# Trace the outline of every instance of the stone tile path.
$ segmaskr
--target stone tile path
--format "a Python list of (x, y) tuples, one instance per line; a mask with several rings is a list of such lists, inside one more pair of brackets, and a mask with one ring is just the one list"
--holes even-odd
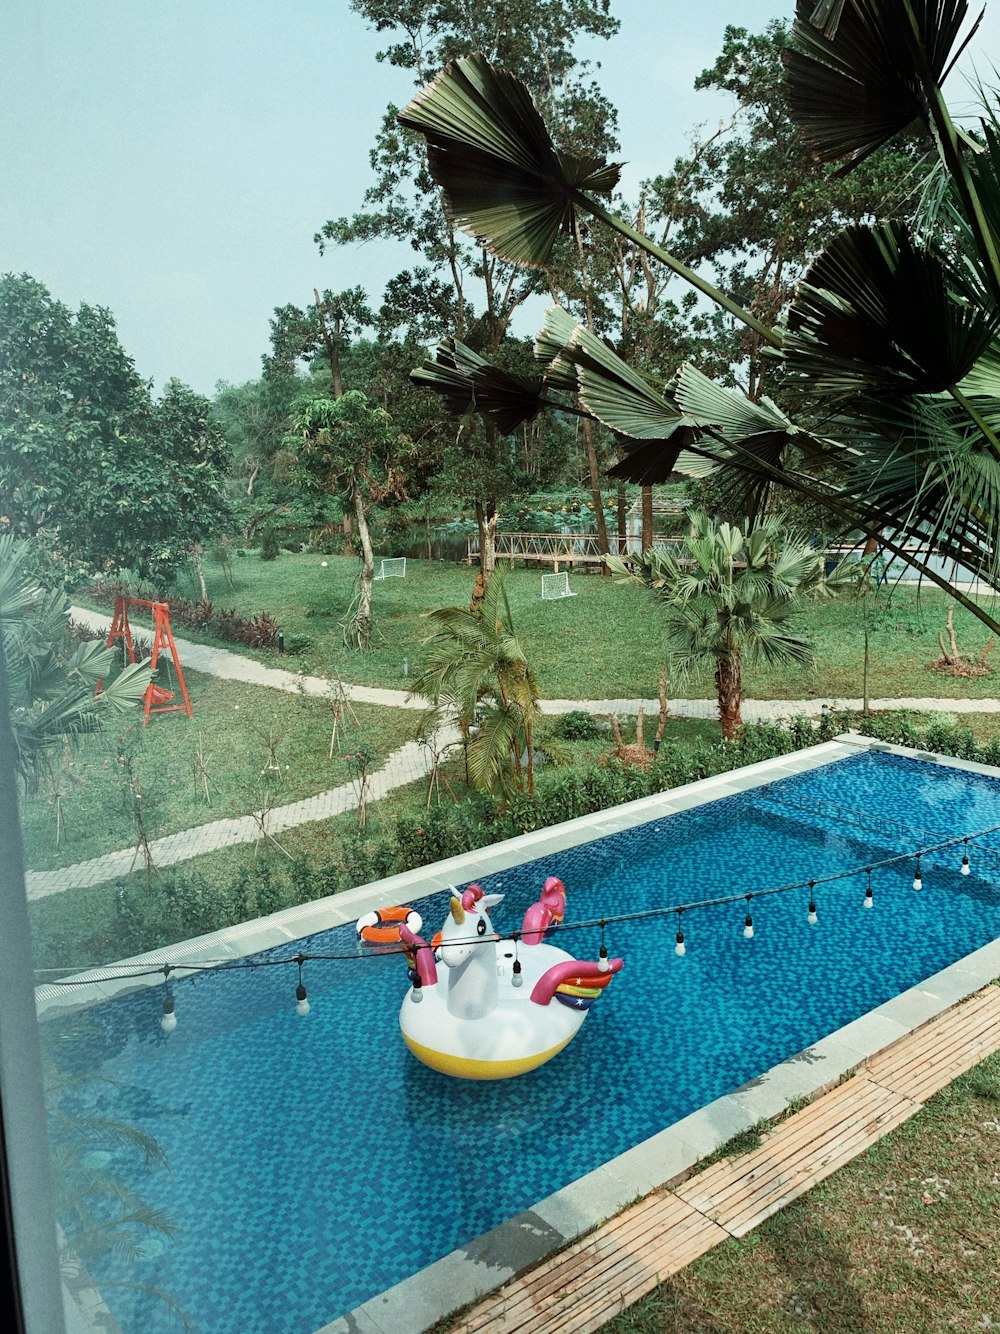
[[(175, 639), (183, 664), (192, 670), (293, 693), (322, 697), (329, 691), (330, 680), (270, 667), (231, 651)], [(217, 820), (150, 842), (153, 863), (160, 868), (230, 846), (254, 842), (262, 837), (259, 819), (249, 815), (241, 818)], [(135, 849), (125, 849), (54, 871), (27, 873), (28, 900), (125, 877), (142, 859)], [(353, 782), (269, 811), (263, 828), (272, 836), (295, 826), (332, 817), (358, 806), (358, 790)], [(431, 759), (427, 749), (413, 741), (389, 755), (384, 766), (370, 776), (370, 797), (376, 800), (395, 788), (429, 776)], [(824, 703), (836, 708), (861, 709), (861, 699), (743, 700), (742, 712), (745, 721), (778, 721), (798, 715), (818, 716)], [(905, 709), (968, 713), (1000, 713), (1000, 699), (961, 699), (903, 698), (870, 700), (872, 709)], [(655, 714), (660, 704), (654, 699), (643, 701), (623, 699), (581, 700), (550, 699), (540, 702), (544, 714), (562, 714), (576, 709), (599, 714), (636, 714), (641, 703), (647, 714)], [(423, 698), (412, 698), (404, 691), (345, 684), (345, 694), (352, 701), (400, 709), (422, 710), (427, 706)], [(719, 717), (715, 700), (670, 700), (671, 717), (714, 719)], [(106, 634), (110, 624), (109, 616), (73, 606), (72, 619), (99, 634)], [(438, 733), (442, 745), (459, 739), (456, 728)]]

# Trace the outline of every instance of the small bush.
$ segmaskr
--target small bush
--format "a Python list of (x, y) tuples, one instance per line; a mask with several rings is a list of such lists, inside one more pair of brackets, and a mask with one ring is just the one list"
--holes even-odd
[(578, 740), (590, 740), (600, 735), (603, 730), (598, 720), (584, 710), (573, 710), (560, 716), (555, 723), (553, 730), (557, 736), (569, 741)]

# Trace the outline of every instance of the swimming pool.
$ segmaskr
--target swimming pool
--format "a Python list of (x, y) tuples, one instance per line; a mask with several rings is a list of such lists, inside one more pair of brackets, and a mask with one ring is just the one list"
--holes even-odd
[[(154, 988), (88, 1007), (78, 1019), (56, 1018), (42, 1026), (63, 1067), (84, 1076), (97, 1072), (116, 1083), (89, 1082), (77, 1096), (80, 1108), (142, 1126), (160, 1142), (171, 1166), (165, 1170), (124, 1147), (98, 1166), (175, 1219), (176, 1235), (153, 1244), (130, 1277), (171, 1294), (206, 1334), (306, 1334), (802, 1049), (1000, 935), (1000, 837), (971, 844), (972, 875), (959, 875), (960, 849), (923, 858), (924, 891), (915, 894), (911, 862), (875, 874), (873, 912), (863, 911), (865, 875), (817, 889), (818, 924), (807, 924), (808, 890), (754, 901), (755, 939), (743, 939), (743, 903), (700, 909), (685, 916), (686, 958), (674, 956), (675, 918), (609, 926), (607, 943), (627, 964), (568, 1049), (549, 1065), (515, 1080), (473, 1085), (434, 1073), (408, 1056), (395, 1018), (406, 984), (399, 958), (306, 966), (312, 1013), (301, 1019), (294, 1011), (294, 973), (284, 969), (201, 975), (174, 983), (179, 1027), (167, 1036), (159, 1029), (161, 991)], [(866, 751), (475, 879), (509, 897), (493, 914), (498, 929), (513, 929), (548, 873), (560, 874), (569, 891), (567, 921), (754, 890), (814, 878), (1000, 823), (1000, 779), (893, 754)], [(161, 1302), (138, 1291), (105, 1287), (102, 1294), (126, 1331), (176, 1329)], [(353, 927), (345, 925), (259, 957), (353, 950)], [(560, 941), (576, 953), (597, 953), (597, 929)], [(429, 924), (445, 914), (447, 895), (438, 893), (422, 909)], [(92, 1269), (97, 1286), (115, 1275), (107, 1263)]]

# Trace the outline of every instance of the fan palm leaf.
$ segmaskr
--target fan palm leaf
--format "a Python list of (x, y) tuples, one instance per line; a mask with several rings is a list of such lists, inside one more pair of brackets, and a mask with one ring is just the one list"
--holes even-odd
[[(939, 86), (953, 63), (953, 50), (969, 8), (966, 0), (823, 0), (798, 0), (791, 41), (785, 55), (786, 89), (790, 112), (821, 161), (847, 160), (844, 170), (850, 170), (915, 121), (930, 124), (925, 87), (928, 78)], [(968, 41), (978, 25), (978, 19), (964, 41)]]
[(426, 136), (431, 173), (445, 191), (446, 207), (452, 224), (471, 232), (503, 258), (528, 267), (544, 267), (560, 233), (571, 233), (577, 191), (587, 189), (608, 195), (619, 179), (619, 167), (595, 157), (572, 154), (555, 149), (542, 117), (522, 82), (493, 66), (480, 54), (472, 54), (451, 64), (398, 115), (401, 124)]
[(854, 226), (843, 230), (810, 267), (797, 289), (790, 309), (783, 353), (784, 363), (807, 382), (809, 395), (848, 398), (858, 393), (934, 393), (953, 387), (971, 371), (993, 339), (998, 323), (997, 312), (984, 308), (957, 287), (955, 276), (934, 246), (916, 244), (904, 224), (892, 222), (873, 227)]
[(452, 410), (461, 414), (476, 412), (493, 420), (501, 433), (507, 434), (516, 430), (547, 406), (559, 407), (566, 411), (566, 405), (545, 398), (543, 378), (519, 376), (496, 367), (458, 340), (448, 337), (438, 343), (434, 360), (428, 360), (411, 372), (410, 380), (442, 395)]

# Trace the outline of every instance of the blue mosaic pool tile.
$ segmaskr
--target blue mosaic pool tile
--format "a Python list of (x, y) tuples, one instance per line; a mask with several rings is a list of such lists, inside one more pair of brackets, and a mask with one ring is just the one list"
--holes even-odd
[[(959, 875), (960, 848), (924, 859), (925, 891), (913, 892), (911, 863), (875, 872), (875, 909), (863, 910), (865, 876), (816, 888), (819, 924), (806, 923), (808, 890), (752, 900), (755, 938), (743, 939), (744, 902), (695, 910), (684, 915), (688, 955), (674, 956), (675, 917), (610, 925), (606, 943), (627, 962), (570, 1047), (550, 1064), (515, 1080), (486, 1084), (451, 1080), (415, 1062), (399, 1037), (396, 1015), (407, 984), (399, 958), (305, 966), (312, 1013), (294, 1014), (294, 967), (210, 974), (173, 983), (179, 1028), (167, 1037), (158, 1027), (162, 996), (154, 989), (91, 1008), (84, 1023), (54, 1018), (44, 1030), (66, 1071), (116, 1081), (83, 1085), (77, 1106), (143, 1126), (167, 1153), (167, 1168), (115, 1147), (103, 1169), (176, 1221), (176, 1232), (125, 1274), (110, 1259), (95, 1268), (95, 1280), (123, 1277), (164, 1290), (184, 1308), (201, 1334), (309, 1334), (342, 1313), (982, 945), (1000, 933), (1000, 838), (970, 844), (974, 875)], [(889, 754), (863, 754), (621, 832), (481, 880), (509, 896), (493, 915), (499, 928), (513, 929), (549, 874), (559, 874), (569, 889), (567, 922), (766, 888), (841, 871), (1000, 822), (1000, 781)], [(166, 1334), (178, 1327), (161, 1300), (108, 1285), (104, 1295), (127, 1334)], [(354, 927), (343, 927), (258, 957), (264, 961), (302, 951), (351, 952)], [(595, 926), (558, 941), (579, 955), (596, 955), (601, 933)], [(420, 906), (429, 925), (445, 915), (446, 893)]]

